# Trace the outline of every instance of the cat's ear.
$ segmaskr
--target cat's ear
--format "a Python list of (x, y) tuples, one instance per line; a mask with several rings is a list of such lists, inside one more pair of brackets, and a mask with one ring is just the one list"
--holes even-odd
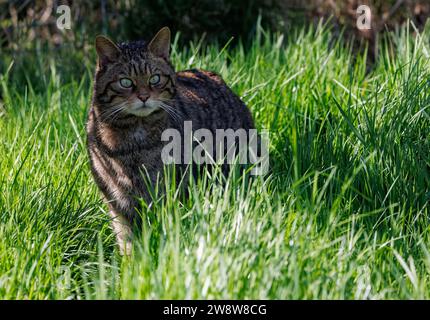
[(170, 29), (167, 27), (163, 27), (162, 29), (158, 31), (158, 32), (151, 41), (148, 46), (150, 52), (159, 57), (163, 58), (167, 60), (169, 59), (170, 44), (170, 40), (171, 36)]
[(95, 43), (100, 65), (103, 65), (117, 60), (120, 54), (120, 50), (117, 45), (108, 38), (104, 36), (100, 35), (96, 37)]

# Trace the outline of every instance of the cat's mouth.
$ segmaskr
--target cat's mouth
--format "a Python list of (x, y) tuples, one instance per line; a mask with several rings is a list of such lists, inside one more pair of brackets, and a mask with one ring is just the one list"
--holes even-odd
[(161, 111), (162, 109), (156, 101), (152, 100), (148, 100), (145, 102), (140, 101), (142, 100), (137, 99), (134, 101), (128, 106), (127, 111), (131, 114), (140, 117), (146, 117), (155, 112)]

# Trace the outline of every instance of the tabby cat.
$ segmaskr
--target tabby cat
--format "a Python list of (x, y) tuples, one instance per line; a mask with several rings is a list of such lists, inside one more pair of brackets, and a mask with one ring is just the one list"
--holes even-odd
[(169, 58), (170, 44), (170, 30), (164, 26), (149, 43), (139, 41), (116, 44), (104, 36), (98, 36), (95, 41), (98, 58), (95, 76), (93, 97), (87, 124), (87, 143), (92, 173), (97, 184), (108, 203), (113, 227), (122, 254), (130, 254), (133, 225), (139, 222), (139, 200), (150, 201), (147, 179), (142, 175), (143, 170), (152, 183), (156, 183), (158, 177), (163, 171), (163, 163), (160, 156), (164, 143), (161, 138), (162, 132), (168, 128), (180, 128), (184, 121), (192, 121), (193, 129), (205, 128), (213, 132), (217, 129), (253, 129), (253, 121), (250, 113), (245, 104), (233, 93), (220, 76), (211, 72), (196, 69), (176, 72)]

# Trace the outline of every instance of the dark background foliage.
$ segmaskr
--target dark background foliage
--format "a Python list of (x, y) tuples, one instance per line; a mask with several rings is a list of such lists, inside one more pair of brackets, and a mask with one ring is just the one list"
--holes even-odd
[[(107, 34), (116, 40), (145, 39), (150, 38), (161, 26), (168, 25), (174, 33), (181, 32), (180, 41), (184, 43), (204, 37), (205, 41), (219, 40), (224, 43), (234, 36), (234, 41), (241, 39), (245, 42), (251, 38), (259, 20), (264, 28), (284, 32), (304, 24), (316, 23), (322, 19), (327, 20), (336, 33), (344, 32), (345, 37), (356, 39), (359, 43), (368, 42), (372, 47), (377, 36), (383, 32), (393, 29), (411, 20), (418, 29), (423, 28), (430, 13), (430, 0), (311, 0), (307, 1), (293, 0), (178, 0), (174, 1), (160, 0), (100, 0), (96, 1), (84, 0), (79, 1), (37, 0), (0, 0), (0, 43), (2, 48), (17, 50), (33, 46), (35, 39), (55, 46), (68, 42), (79, 48), (85, 47), (99, 33)], [(363, 3), (369, 5), (372, 10), (372, 29), (368, 31), (359, 31), (355, 26), (357, 17), (356, 8)], [(56, 28), (57, 7), (62, 4), (70, 5), (72, 16), (72, 29), (63, 31)]]

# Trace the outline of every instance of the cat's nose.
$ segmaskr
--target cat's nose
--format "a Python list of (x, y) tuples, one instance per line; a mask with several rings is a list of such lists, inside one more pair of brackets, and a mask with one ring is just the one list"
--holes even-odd
[(138, 97), (142, 102), (146, 102), (148, 100), (149, 96), (148, 94), (139, 94)]

